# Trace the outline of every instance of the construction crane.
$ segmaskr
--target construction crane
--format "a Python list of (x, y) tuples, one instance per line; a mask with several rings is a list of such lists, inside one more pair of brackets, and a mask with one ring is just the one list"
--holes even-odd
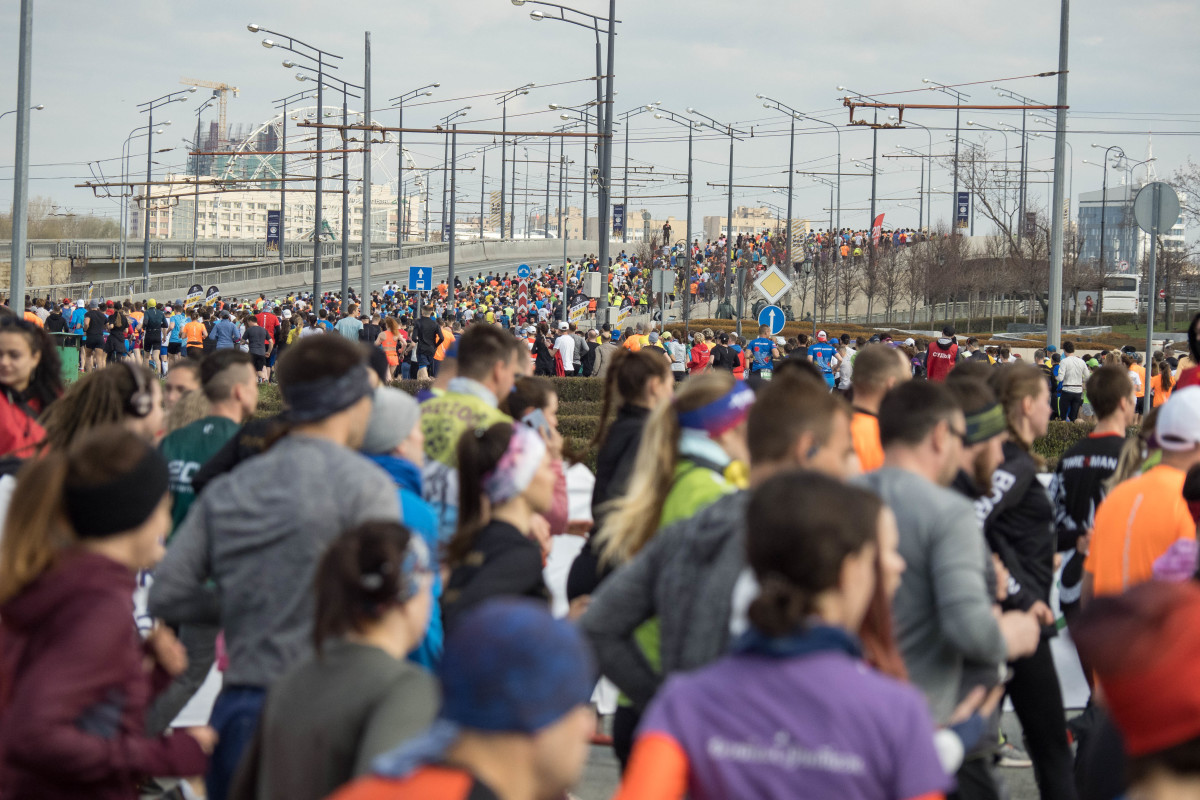
[[(226, 143), (227, 129), (227, 94), (232, 91), (234, 98), (238, 95), (239, 89), (224, 83), (185, 78), (181, 78), (180, 83), (184, 85), (208, 88), (214, 90), (214, 94), (219, 96), (219, 105), (218, 136), (217, 149)], [(197, 147), (201, 146), (198, 141)]]

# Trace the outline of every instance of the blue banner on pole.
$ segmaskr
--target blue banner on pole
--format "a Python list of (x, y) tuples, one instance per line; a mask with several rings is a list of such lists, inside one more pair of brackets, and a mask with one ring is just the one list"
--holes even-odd
[(613, 204), (613, 214), (612, 212), (613, 230), (614, 233), (623, 233), (625, 229), (625, 204)]
[(280, 217), (281, 215), (279, 210), (268, 210), (267, 215), (267, 227), (266, 240), (268, 252), (278, 252), (280, 243)]
[(961, 191), (957, 193), (956, 216), (956, 225), (960, 228), (964, 228), (968, 226), (970, 209), (970, 193), (965, 191)]

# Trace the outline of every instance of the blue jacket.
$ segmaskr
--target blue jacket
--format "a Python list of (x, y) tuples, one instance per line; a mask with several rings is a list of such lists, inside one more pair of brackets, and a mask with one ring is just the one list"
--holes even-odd
[(216, 349), (231, 349), (235, 347), (236, 343), (240, 341), (236, 326), (230, 321), (226, 319), (221, 319), (216, 322), (209, 334), (208, 338), (216, 341)]
[(429, 549), (434, 577), (432, 589), (433, 599), (429, 623), (424, 640), (418, 648), (408, 655), (410, 660), (435, 672), (442, 657), (444, 635), (440, 607), (440, 599), (442, 592), (442, 582), (437, 562), (439, 552), (438, 529), (437, 519), (432, 507), (422, 496), (422, 477), (420, 468), (407, 460), (392, 455), (367, 455), (366, 457), (384, 469), (396, 483), (404, 522), (413, 534), (420, 536)]

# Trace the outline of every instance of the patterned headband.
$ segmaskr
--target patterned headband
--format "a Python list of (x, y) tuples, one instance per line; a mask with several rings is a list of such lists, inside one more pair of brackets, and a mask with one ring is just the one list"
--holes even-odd
[(484, 474), (482, 484), (485, 493), (493, 506), (501, 504), (522, 493), (530, 484), (546, 453), (546, 445), (540, 435), (531, 428), (519, 423), (514, 423), (512, 435), (504, 452), (493, 469)]
[(737, 426), (748, 416), (750, 408), (755, 403), (755, 393), (746, 383), (738, 382), (727, 394), (699, 408), (679, 414), (679, 423), (682, 428), (701, 431), (713, 438)]

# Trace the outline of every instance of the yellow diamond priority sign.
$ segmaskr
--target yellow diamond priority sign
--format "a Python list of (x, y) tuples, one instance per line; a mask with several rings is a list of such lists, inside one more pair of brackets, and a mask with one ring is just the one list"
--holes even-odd
[(778, 266), (772, 266), (763, 273), (754, 283), (755, 287), (770, 303), (774, 304), (787, 293), (794, 283)]

